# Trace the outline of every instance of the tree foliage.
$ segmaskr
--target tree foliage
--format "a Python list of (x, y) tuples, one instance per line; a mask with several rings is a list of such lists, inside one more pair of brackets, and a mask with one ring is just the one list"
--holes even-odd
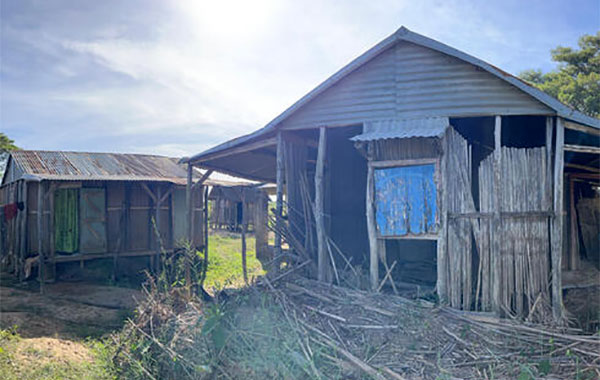
[(3, 133), (0, 133), (0, 153), (2, 153), (10, 151), (20, 149), (13, 143), (15, 142)]
[(552, 59), (560, 64), (558, 69), (544, 74), (539, 70), (529, 70), (521, 73), (520, 77), (547, 93), (576, 109), (594, 117), (600, 117), (600, 31), (595, 35), (584, 35), (578, 41), (579, 49), (574, 49), (560, 46), (551, 51)]

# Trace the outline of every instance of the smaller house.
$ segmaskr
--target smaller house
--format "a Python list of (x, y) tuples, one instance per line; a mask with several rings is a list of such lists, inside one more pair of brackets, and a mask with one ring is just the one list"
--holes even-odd
[[(56, 264), (68, 262), (107, 258), (112, 258), (116, 269), (119, 258), (151, 256), (153, 265), (157, 265), (156, 258), (161, 251), (172, 251), (182, 246), (187, 236), (192, 236), (192, 245), (201, 250), (205, 245), (204, 223), (208, 210), (204, 208), (206, 191), (201, 191), (202, 186), (191, 187), (191, 232), (187, 230), (187, 204), (186, 193), (187, 171), (173, 158), (153, 155), (20, 150), (10, 154), (0, 188), (0, 259), (11, 271), (24, 278), (26, 266), (43, 261), (40, 271), (46, 280), (55, 277)], [(199, 177), (203, 174), (196, 170), (192, 177)], [(210, 179), (202, 184), (209, 186)]]
[(256, 243), (256, 254), (259, 259), (269, 259), (271, 255), (268, 245), (268, 231), (267, 227), (268, 211), (268, 188), (259, 184), (246, 184), (248, 183), (231, 186), (222, 186), (224, 185), (213, 186), (207, 199), (211, 202), (209, 223), (215, 229), (227, 229), (233, 231), (241, 231), (245, 233), (247, 229), (251, 226), (254, 232)]

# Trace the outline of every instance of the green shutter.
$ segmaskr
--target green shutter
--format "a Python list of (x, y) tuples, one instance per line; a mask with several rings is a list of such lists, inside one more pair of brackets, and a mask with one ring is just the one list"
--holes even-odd
[(55, 251), (65, 253), (73, 253), (78, 250), (79, 232), (78, 193), (78, 189), (59, 189), (55, 191), (54, 215), (55, 235)]

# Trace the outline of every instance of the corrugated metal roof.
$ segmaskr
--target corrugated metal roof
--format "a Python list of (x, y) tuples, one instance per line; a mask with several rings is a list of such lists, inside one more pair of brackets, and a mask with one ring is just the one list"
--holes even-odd
[(363, 133), (351, 138), (352, 141), (368, 141), (399, 138), (424, 137), (438, 137), (442, 135), (449, 126), (449, 119), (445, 117), (438, 117), (434, 118), (406, 119), (393, 119), (365, 122), (363, 128)]
[[(209, 158), (214, 153), (221, 152), (257, 139), (268, 133), (276, 130), (279, 125), (314, 99), (368, 62), (372, 60), (401, 40), (437, 51), (471, 64), (509, 83), (554, 111), (557, 115), (591, 127), (600, 129), (600, 120), (584, 114), (567, 106), (551, 96), (519, 79), (479, 59), (439, 42), (411, 31), (404, 27), (401, 28), (338, 71), (283, 112), (264, 127), (250, 134), (231, 140), (184, 160), (194, 162)], [(314, 127), (322, 126), (318, 124)]]
[(183, 166), (178, 165), (178, 159), (169, 157), (151, 155), (133, 154), (99, 153), (51, 151), (19, 150), (11, 152), (10, 160), (21, 170), (23, 178), (34, 180), (112, 180), (135, 181), (156, 181), (186, 184), (187, 173)]

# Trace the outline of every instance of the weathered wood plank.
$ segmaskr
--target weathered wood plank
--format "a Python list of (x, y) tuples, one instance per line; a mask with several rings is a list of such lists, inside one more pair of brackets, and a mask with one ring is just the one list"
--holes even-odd
[(580, 153), (583, 153), (600, 154), (600, 147), (591, 146), (587, 146), (570, 144), (564, 144), (563, 150), (568, 151)]
[[(367, 172), (366, 201), (366, 207), (367, 227), (369, 240), (370, 256), (370, 277), (371, 289), (376, 292), (379, 284), (379, 274), (378, 251), (377, 234), (375, 222), (374, 197), (374, 167), (369, 164)], [(369, 153), (369, 159), (371, 158)]]
[(37, 240), (38, 246), (37, 246), (39, 258), (38, 274), (40, 286), (40, 293), (44, 293), (44, 276), (45, 258), (43, 250), (43, 198), (43, 182), (38, 182), (37, 197)]
[(500, 217), (501, 197), (501, 149), (501, 116), (496, 116), (495, 121), (494, 134), (495, 148), (493, 153), (494, 161), (493, 202), (493, 208), (494, 216), (492, 222), (492, 235), (491, 264), (493, 273), (492, 286), (492, 308), (497, 313), (501, 313), (501, 299), (502, 295), (501, 284), (502, 267), (501, 248), (501, 221)]
[(445, 134), (442, 141), (443, 146), (441, 162), (440, 184), (438, 185), (439, 195), (439, 206), (440, 230), (438, 234), (437, 247), (437, 276), (436, 287), (438, 296), (442, 304), (446, 304), (448, 301), (447, 289), (448, 281), (448, 225), (448, 167), (449, 151), (447, 134)]
[(275, 255), (280, 256), (282, 252), (282, 239), (281, 230), (283, 222), (282, 218), (283, 208), (284, 165), (284, 159), (283, 155), (284, 145), (282, 133), (280, 131), (277, 136), (277, 145), (276, 168), (276, 208), (275, 213), (276, 223), (278, 226), (275, 233)]
[(552, 235), (551, 241), (552, 241), (551, 257), (552, 267), (552, 304), (553, 318), (557, 321), (562, 320), (563, 314), (562, 287), (561, 269), (562, 265), (564, 224), (563, 220), (564, 218), (563, 179), (564, 165), (564, 127), (562, 118), (556, 118), (556, 136), (555, 149), (554, 172), (554, 207), (555, 217), (553, 222)]
[(319, 131), (319, 138), (315, 176), (315, 191), (314, 212), (316, 225), (317, 245), (318, 281), (328, 281), (329, 264), (330, 265), (327, 254), (326, 239), (324, 216), (324, 186), (323, 182), (325, 163), (327, 136), (325, 127), (321, 127)]

